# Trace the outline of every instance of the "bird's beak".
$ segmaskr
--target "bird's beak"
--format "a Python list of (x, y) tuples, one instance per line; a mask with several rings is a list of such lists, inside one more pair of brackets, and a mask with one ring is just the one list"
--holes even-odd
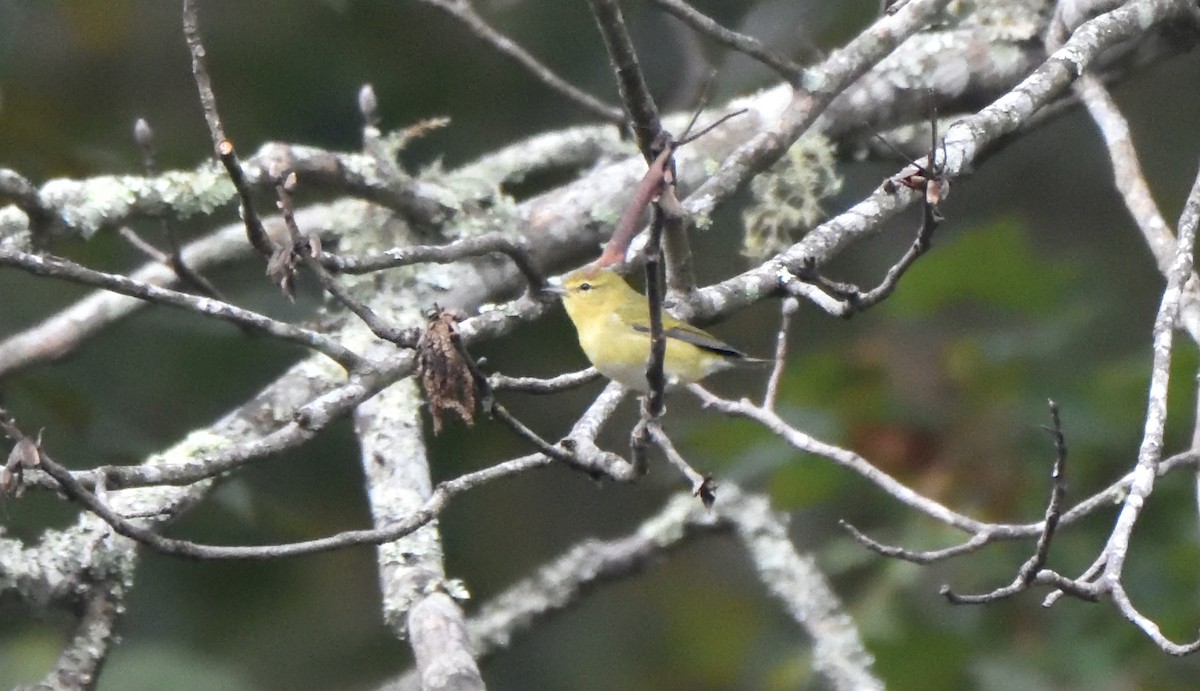
[(560, 297), (564, 295), (568, 292), (561, 283), (561, 279), (555, 278), (549, 279), (544, 287), (544, 292)]

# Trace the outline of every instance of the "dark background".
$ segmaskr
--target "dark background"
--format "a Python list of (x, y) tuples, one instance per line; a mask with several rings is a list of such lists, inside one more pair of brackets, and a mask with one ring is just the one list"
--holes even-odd
[[(981, 520), (1033, 521), (1042, 514), (1052, 453), (1045, 400), (1060, 402), (1071, 451), (1070, 496), (1079, 500), (1132, 468), (1140, 438), (1150, 360), (1150, 329), (1163, 282), (1114, 192), (1106, 156), (1090, 119), (1074, 110), (1016, 142), (954, 188), (937, 241), (888, 302), (848, 322), (802, 307), (779, 409), (787, 420), (825, 440), (851, 446), (915, 488)], [(882, 540), (922, 549), (955, 543), (960, 536), (905, 509), (854, 475), (794, 452), (750, 422), (725, 420), (678, 394), (671, 400), (668, 430), (695, 467), (773, 496), (790, 515), (799, 549), (813, 552), (854, 616), (883, 678), (895, 689), (1191, 688), (1200, 669), (1195, 658), (1169, 659), (1109, 607), (1068, 600), (1043, 611), (1040, 592), (981, 608), (950, 607), (936, 593), (943, 582), (970, 592), (1008, 583), (1032, 545), (998, 545), (952, 562), (922, 568), (868, 554), (836, 526), (844, 518)], [(353, 150), (361, 137), (355, 99), (360, 84), (374, 83), (386, 128), (446, 114), (452, 124), (412, 144), (402, 159), (413, 172), (438, 161), (450, 167), (544, 130), (588, 122), (586, 116), (498, 57), (447, 18), (415, 2), (226, 2), (202, 2), (201, 19), (219, 104), (230, 136), (247, 152), (272, 139)], [(365, 689), (408, 666), (410, 653), (380, 622), (374, 551), (362, 549), (275, 563), (191, 563), (146, 553), (100, 689)], [(130, 132), (137, 116), (154, 125), (163, 167), (191, 168), (210, 154), (175, 2), (70, 3), (0, 0), (0, 163), (35, 180), (139, 172)], [(484, 677), (496, 689), (789, 689), (812, 684), (808, 642), (763, 592), (732, 540), (708, 536), (630, 580), (606, 586), (487, 663)], [(1, 400), (30, 428), (46, 427), (50, 453), (76, 467), (138, 461), (226, 411), (285, 370), (298, 353), (211, 322), (153, 307), (99, 337), (71, 359), (0, 381)], [(624, 535), (683, 485), (662, 467), (635, 486), (601, 485), (555, 467), (457, 499), (442, 519), (449, 571), (481, 602), (584, 537)], [(171, 532), (218, 544), (289, 541), (368, 524), (356, 449), (346, 422), (303, 450), (259, 464), (222, 488)], [(1200, 616), (1196, 505), (1192, 478), (1178, 473), (1161, 483), (1136, 531), (1127, 573), (1134, 601), (1178, 640), (1194, 636)], [(1167, 219), (1176, 219), (1199, 158), (1200, 61), (1193, 54), (1146, 69), (1115, 88)], [(585, 3), (500, 0), (478, 4), (491, 21), (570, 81), (615, 103), (612, 75)], [(709, 2), (695, 3), (703, 12), (780, 45), (835, 48), (872, 20), (878, 2)], [(38, 679), (50, 668), (69, 630), (69, 618), (0, 600), (0, 688)], [(676, 25), (635, 2), (625, 4), (652, 87), (669, 108), (691, 103), (699, 70)], [(560, 313), (477, 351), (505, 373), (546, 375), (585, 365), (564, 315)], [(454, 425), (433, 443), (434, 474), (444, 479), (527, 451), (508, 432), (484, 422), (472, 429)], [(0, 336), (29, 326), (87, 291), (0, 269)], [(908, 243), (916, 218), (849, 252), (831, 270), (840, 279), (875, 281)], [(1180, 338), (1173, 374), (1167, 452), (1186, 448), (1194, 418), (1195, 346)], [(254, 265), (222, 269), (211, 278), (241, 304), (276, 315), (303, 317), (312, 301), (289, 308)], [(551, 439), (561, 434), (601, 386), (548, 399), (511, 394), (507, 405)], [(4, 531), (29, 538), (72, 521), (75, 513), (56, 498), (36, 493), (0, 506)], [(740, 213), (730, 207), (699, 243), (701, 274), (708, 282), (739, 272)], [(1050, 566), (1073, 575), (1101, 548), (1114, 514), (1104, 511), (1061, 535)], [(770, 353), (778, 306), (765, 304), (713, 329), (751, 353)], [(701, 44), (718, 75), (717, 99), (772, 84), (770, 72)], [(54, 249), (99, 268), (126, 269), (141, 261), (120, 239), (108, 234)], [(832, 215), (867, 193), (900, 162), (845, 164), (845, 191), (826, 205)], [(726, 376), (713, 385), (729, 395), (759, 395), (760, 383)], [(605, 442), (624, 450), (633, 408), (628, 405)]]

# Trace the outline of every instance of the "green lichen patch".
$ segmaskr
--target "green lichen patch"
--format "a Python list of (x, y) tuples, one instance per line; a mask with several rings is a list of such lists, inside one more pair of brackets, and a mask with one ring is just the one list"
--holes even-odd
[(799, 139), (777, 163), (751, 181), (750, 188), (754, 201), (743, 213), (745, 231), (742, 253), (749, 258), (760, 260), (787, 248), (824, 216), (822, 201), (841, 190), (842, 180), (836, 169), (836, 158), (832, 143), (820, 134), (809, 134)]

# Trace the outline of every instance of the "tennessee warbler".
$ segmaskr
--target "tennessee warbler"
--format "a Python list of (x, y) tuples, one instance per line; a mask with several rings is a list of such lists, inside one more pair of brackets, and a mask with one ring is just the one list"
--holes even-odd
[[(580, 346), (593, 365), (605, 376), (630, 388), (644, 393), (649, 391), (646, 370), (651, 341), (648, 300), (629, 286), (622, 277), (610, 270), (585, 267), (564, 277), (561, 288), (555, 290), (560, 294), (567, 313), (577, 329)], [(711, 374), (739, 364), (761, 364), (769, 361), (752, 358), (704, 331), (663, 312), (662, 317), (663, 334), (666, 340), (664, 371), (668, 384), (694, 383)]]

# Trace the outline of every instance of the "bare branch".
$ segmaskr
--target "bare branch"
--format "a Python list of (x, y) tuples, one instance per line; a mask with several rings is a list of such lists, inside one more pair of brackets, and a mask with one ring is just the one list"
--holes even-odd
[(209, 298), (183, 293), (166, 288), (139, 282), (124, 276), (91, 270), (62, 258), (45, 255), (36, 255), (12, 250), (0, 249), (0, 266), (14, 266), (35, 275), (49, 276), (85, 285), (95, 286), (127, 296), (187, 310), (202, 315), (230, 322), (262, 334), (301, 345), (307, 348), (323, 353), (349, 370), (368, 366), (362, 358), (333, 339), (317, 332), (288, 324)]
[(379, 529), (347, 531), (328, 537), (284, 544), (253, 546), (221, 546), (205, 545), (182, 539), (166, 538), (124, 517), (103, 503), (99, 498), (76, 481), (70, 472), (43, 454), (39, 466), (56, 481), (69, 498), (80, 503), (107, 523), (118, 533), (165, 554), (192, 559), (223, 559), (268, 560), (313, 554), (362, 545), (377, 545), (393, 542), (410, 534), (434, 520), (450, 499), (459, 494), (482, 484), (548, 464), (550, 459), (540, 455), (524, 457), (440, 483), (416, 511), (409, 513), (401, 520)]
[(822, 442), (788, 425), (773, 412), (755, 406), (746, 400), (735, 402), (716, 397), (699, 385), (693, 384), (687, 388), (705, 405), (726, 414), (744, 417), (758, 422), (797, 449), (827, 458), (837, 464), (861, 475), (902, 503), (938, 521), (969, 533), (979, 533), (996, 527), (965, 516), (910, 489), (854, 452)]
[(623, 389), (618, 385), (607, 387), (577, 422), (568, 436), (557, 445), (552, 444), (536, 433), (508, 411), (496, 398), (488, 376), (483, 373), (465, 350), (461, 340), (456, 340), (454, 345), (461, 350), (464, 361), (469, 368), (482, 397), (482, 405), (491, 417), (499, 421), (540, 451), (545, 456), (597, 477), (606, 477), (619, 482), (627, 482), (640, 477), (644, 471), (635, 459), (631, 465), (615, 454), (600, 451), (593, 442), (600, 425), (612, 414), (623, 395)]
[[(1103, 136), (1113, 168), (1114, 185), (1120, 193), (1132, 220), (1136, 223), (1161, 272), (1167, 276), (1173, 261), (1176, 239), (1156, 203), (1140, 165), (1128, 123), (1108, 90), (1100, 79), (1090, 73), (1081, 75), (1075, 86), (1076, 91)], [(1198, 338), (1193, 331), (1193, 339)]]
[(42, 681), (42, 688), (87, 690), (97, 688), (101, 670), (113, 645), (120, 641), (116, 632), (117, 621), (126, 608), (125, 594), (129, 588), (113, 579), (98, 583), (93, 583), (84, 597), (80, 608), (82, 613), (75, 627), (73, 637), (63, 649), (54, 668)]
[(192, 59), (192, 73), (198, 90), (200, 102), (213, 144), (214, 151), (218, 151), (221, 145), (227, 138), (216, 105), (216, 101), (207, 67), (207, 55), (200, 34), (196, 0), (183, 0), (183, 31)]
[(651, 233), (644, 254), (649, 327), (650, 348), (646, 364), (646, 377), (650, 392), (643, 399), (643, 421), (657, 420), (666, 411), (664, 401), (666, 382), (665, 371), (666, 339), (663, 333), (663, 288), (664, 268), (662, 264), (661, 242), (665, 219), (661, 206), (655, 205), (652, 209)]
[[(481, 606), (468, 623), (471, 639), (480, 659), (512, 644), (516, 638), (539, 623), (577, 603), (599, 584), (635, 575), (664, 554), (704, 535), (734, 531), (762, 583), (814, 642), (815, 668), (838, 689), (852, 690), (884, 688), (871, 671), (872, 662), (853, 623), (812, 558), (797, 551), (788, 538), (785, 520), (773, 511), (768, 500), (730, 485), (722, 490), (722, 500), (709, 511), (687, 494), (677, 495), (627, 536), (605, 541), (584, 540)], [(420, 688), (411, 673), (383, 685), (380, 690), (397, 691)]]
[(646, 82), (617, 0), (587, 0), (606, 46), (616, 77), (625, 112), (643, 157), (648, 164), (658, 156), (657, 143), (663, 130), (657, 106)]
[[(1156, 203), (1140, 165), (1127, 121), (1109, 92), (1100, 79), (1091, 74), (1084, 74), (1074, 87), (1103, 136), (1113, 169), (1114, 183), (1132, 219), (1138, 227), (1163, 276), (1168, 278), (1176, 244), (1176, 239)], [(1193, 272), (1185, 284), (1182, 298), (1180, 323), (1187, 331), (1194, 342), (1200, 343), (1200, 278)]]
[(720, 169), (689, 195), (683, 204), (691, 214), (708, 214), (717, 203), (731, 195), (756, 173), (770, 167), (812, 125), (825, 108), (857, 79), (891, 52), (907, 37), (925, 27), (948, 0), (913, 0), (904, 12), (882, 18), (866, 29), (847, 45), (836, 51), (820, 64), (806, 71), (785, 110), (776, 125), (761, 132), (740, 146), (722, 162)]
[[(150, 303), (104, 290), (90, 295), (34, 326), (0, 341), (0, 377), (31, 366), (56, 360), (72, 353), (94, 336)], [(223, 227), (186, 245), (181, 252), (187, 265), (201, 270), (226, 263), (240, 257), (249, 257), (249, 250), (244, 240), (244, 226), (238, 224)], [(298, 223), (326, 231), (342, 223), (353, 222), (353, 211), (344, 201), (329, 205), (317, 205), (298, 211)], [(139, 284), (169, 285), (178, 278), (177, 273), (156, 260), (131, 272), (128, 277)]]
[[(1172, 0), (1135, 0), (1084, 24), (1069, 41), (1015, 87), (976, 114), (959, 120), (944, 135), (944, 177), (950, 181), (969, 169), (979, 157), (1030, 120), (1037, 111), (1065, 92), (1077, 74), (1089, 68), (1106, 48), (1137, 36), (1150, 23), (1164, 22), (1185, 15), (1187, 8)], [(911, 204), (923, 200), (925, 196), (903, 188), (892, 192), (882, 189), (807, 233), (800, 242), (758, 267), (699, 292), (692, 302), (694, 320), (703, 325), (718, 309), (722, 312), (777, 295), (784, 283), (810, 263), (817, 268), (851, 244), (877, 233), (884, 222)], [(776, 131), (755, 136), (726, 159), (719, 170), (685, 200), (683, 205), (693, 214), (707, 213), (717, 202), (733, 192), (750, 174), (771, 165), (805, 128), (814, 110), (828, 103), (826, 89), (810, 93), (799, 91), (780, 120), (787, 133)], [(883, 49), (871, 41), (893, 42), (920, 26), (919, 19), (937, 10), (937, 3), (912, 0), (898, 14), (883, 19), (825, 62), (824, 84), (832, 85), (866, 70)]]
[(812, 556), (799, 552), (788, 536), (786, 517), (776, 514), (767, 498), (741, 492), (737, 487), (727, 485), (722, 488), (721, 500), (714, 509), (721, 519), (732, 523), (761, 581), (771, 595), (782, 604), (791, 618), (802, 627), (814, 642), (814, 668), (831, 682), (833, 688), (847, 691), (885, 688), (884, 683), (872, 673), (873, 659), (865, 648), (854, 623)]
[(581, 371), (561, 375), (548, 379), (542, 379), (527, 377), (512, 377), (497, 373), (489, 374), (489, 382), (492, 388), (499, 390), (517, 391), (538, 394), (549, 394), (571, 389), (600, 379), (601, 375), (593, 366)]
[[(399, 639), (410, 638), (425, 688), (467, 690), (485, 688), (468, 643), (462, 613), (449, 595), (456, 588), (447, 582), (440, 533), (432, 520), (397, 540), (379, 544), (377, 551), (384, 619)], [(420, 394), (414, 382), (407, 380), (389, 387), (355, 410), (355, 430), (361, 446), (361, 463), (366, 480), (373, 524), (376, 531), (385, 531), (406, 523), (412, 515), (425, 511), (435, 492), (432, 485), (420, 411)]]
[(662, 428), (660, 419), (655, 419), (648, 422), (642, 421), (646, 426), (649, 437), (663, 452), (671, 463), (691, 484), (692, 495), (700, 499), (706, 508), (711, 508), (716, 498), (715, 491), (717, 486), (711, 476), (705, 476), (694, 470), (677, 450)]
[[(889, 268), (881, 282), (874, 288), (864, 292), (854, 285), (830, 281), (815, 273), (810, 262), (800, 267), (797, 277), (800, 281), (811, 284), (829, 294), (834, 300), (814, 300), (814, 304), (818, 305), (834, 316), (849, 317), (873, 306), (890, 296), (898, 285), (900, 279), (907, 271), (929, 248), (933, 232), (939, 224), (938, 217), (933, 206), (927, 203), (923, 207), (922, 220), (913, 242), (897, 262)], [(794, 281), (785, 278), (785, 288), (793, 295), (799, 297), (811, 296), (811, 291), (799, 289)]]
[[(195, 559), (238, 559), (261, 560), (299, 556), (367, 544), (381, 544), (394, 541), (412, 533), (434, 520), (449, 501), (457, 495), (491, 481), (550, 464), (557, 459), (590, 474), (625, 481), (633, 479), (632, 466), (619, 456), (601, 451), (594, 445), (594, 438), (623, 395), (622, 387), (615, 385), (607, 388), (578, 421), (560, 447), (548, 448), (554, 455), (537, 454), (524, 457), (440, 483), (418, 509), (384, 529), (348, 531), (324, 538), (285, 544), (244, 547), (204, 545), (190, 541), (163, 537), (116, 512), (84, 485), (80, 478), (42, 453), (38, 465), (68, 497), (80, 503), (110, 525), (118, 533), (166, 554)], [(202, 478), (264, 455), (263, 446), (276, 450), (309, 438), (313, 429), (318, 429), (340, 412), (367, 399), (374, 391), (358, 386), (348, 386), (330, 393), (341, 404), (336, 407), (313, 408), (309, 414), (298, 410), (295, 417), (304, 421), (305, 425), (289, 425), (253, 443), (229, 449), (206, 460)]]
[(546, 279), (536, 267), (529, 251), (529, 241), (525, 236), (496, 232), (460, 239), (444, 245), (401, 247), (370, 255), (356, 256), (346, 256), (323, 252), (319, 256), (320, 264), (331, 271), (353, 274), (360, 274), (420, 263), (451, 263), (478, 256), (493, 253), (500, 253), (510, 258), (528, 282), (530, 289), (537, 293), (546, 286)]
[(922, 565), (929, 564), (974, 552), (996, 540), (996, 534), (987, 530), (975, 533), (965, 543), (938, 550), (920, 551), (884, 544), (863, 533), (853, 525), (843, 520), (838, 523), (844, 529), (858, 542), (867, 548), (883, 556), (899, 559)]
[(1128, 545), (1128, 539), (1142, 507), (1153, 489), (1156, 468), (1161, 458), (1174, 330), (1178, 318), (1182, 291), (1193, 267), (1193, 250), (1197, 226), (1200, 222), (1200, 176), (1190, 194), (1181, 219), (1175, 257), (1154, 325), (1154, 356), (1144, 434), (1138, 455), (1138, 462), (1129, 498), (1125, 502), (1106, 551), (1111, 553), (1105, 573), (1111, 577), (1119, 577)]
[[(1045, 521), (1029, 524), (1003, 524), (985, 523), (965, 516), (913, 491), (879, 469), (857, 454), (819, 441), (785, 423), (774, 412), (753, 405), (748, 401), (733, 402), (715, 397), (697, 384), (688, 387), (707, 406), (728, 414), (745, 417), (757, 421), (797, 449), (827, 458), (869, 480), (898, 501), (938, 521), (962, 530), (971, 536), (962, 544), (939, 550), (915, 551), (883, 544), (868, 537), (846, 522), (841, 523), (854, 538), (865, 546), (883, 555), (923, 564), (931, 563), (975, 551), (994, 541), (1035, 538), (1045, 533)], [(1067, 525), (1095, 512), (1113, 505), (1127, 496), (1135, 476), (1134, 470), (1103, 490), (1092, 495), (1061, 515), (1060, 524)], [(1181, 468), (1196, 467), (1200, 460), (1200, 453), (1189, 451), (1163, 460), (1156, 469), (1160, 476)]]
[(39, 238), (52, 217), (52, 211), (44, 205), (34, 184), (16, 171), (6, 168), (0, 168), (0, 202), (10, 201), (25, 213), (30, 221), (35, 238)]

